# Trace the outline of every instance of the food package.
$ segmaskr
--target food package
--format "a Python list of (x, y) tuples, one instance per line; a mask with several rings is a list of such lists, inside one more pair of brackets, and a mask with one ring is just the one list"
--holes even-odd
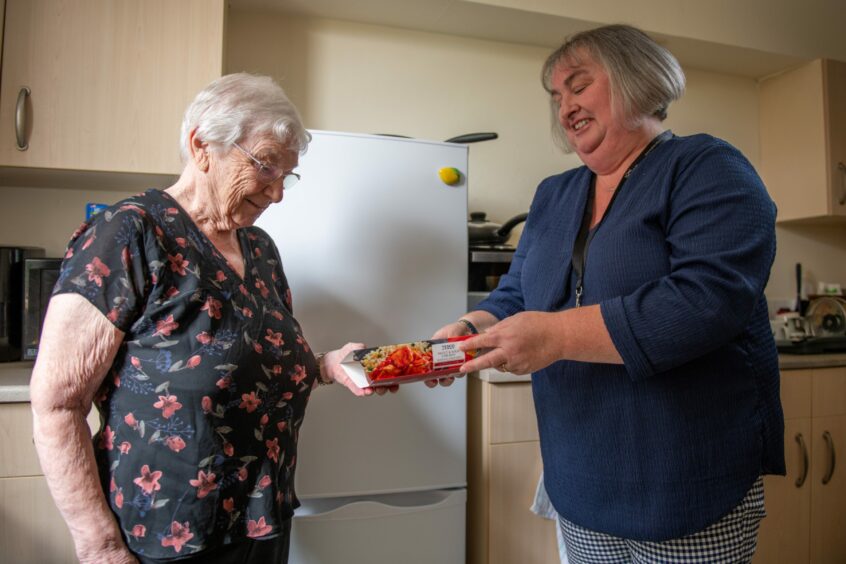
[(361, 388), (402, 384), (424, 380), (443, 378), (457, 373), (461, 365), (476, 356), (476, 351), (464, 352), (458, 349), (458, 342), (466, 339), (471, 336), (460, 336), (446, 339), (425, 340), (408, 343), (381, 346), (353, 351), (342, 361), (341, 366), (357, 386)]

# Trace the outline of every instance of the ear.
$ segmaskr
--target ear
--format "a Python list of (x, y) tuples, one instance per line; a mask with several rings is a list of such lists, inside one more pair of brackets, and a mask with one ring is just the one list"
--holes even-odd
[(191, 159), (197, 167), (199, 169), (204, 172), (208, 172), (210, 165), (209, 150), (208, 143), (205, 142), (197, 136), (197, 127), (191, 130), (188, 138), (189, 152)]

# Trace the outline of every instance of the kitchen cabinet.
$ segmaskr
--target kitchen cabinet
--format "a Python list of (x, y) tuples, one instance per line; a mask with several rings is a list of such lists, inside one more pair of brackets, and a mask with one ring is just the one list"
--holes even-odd
[(846, 218), (846, 104), (846, 62), (819, 59), (800, 67), (764, 80), (760, 84), (760, 172), (766, 186), (778, 206), (778, 221), (839, 219)]
[(143, 0), (6, 0), (0, 104), (0, 165), (9, 167), (138, 173), (175, 174), (181, 171), (178, 142), (182, 113), (198, 91), (223, 73), (225, 0)]
[[(77, 562), (73, 544), (68, 528), (54, 503), (39, 465), (32, 437), (32, 417), (29, 403), (20, 402), (16, 403), (0, 403), (0, 546), (2, 550), (1, 561), (19, 564), (50, 562), (60, 564)], [(93, 432), (99, 425), (99, 416), (94, 409), (88, 417), (88, 423)]]
[(846, 367), (835, 368), (783, 371), (781, 393), (785, 416), (785, 451), (787, 466), (787, 476), (766, 476), (764, 482), (767, 517), (762, 521), (754, 563), (764, 564), (830, 564), (846, 562), (846, 490), (846, 469), (836, 456), (846, 448)]
[(472, 376), (468, 383), (468, 539), (468, 564), (511, 564), (515, 562), (525, 562), (555, 564), (559, 562), (555, 522), (539, 517), (530, 511), (542, 465), (530, 382), (491, 383)]

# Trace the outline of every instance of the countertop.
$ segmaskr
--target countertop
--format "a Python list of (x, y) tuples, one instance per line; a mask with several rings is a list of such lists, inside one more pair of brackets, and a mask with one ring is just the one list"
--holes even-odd
[[(0, 403), (28, 402), (30, 398), (29, 393), (29, 380), (33, 362), (22, 362), (0, 363)], [(800, 355), (780, 354), (779, 359), (780, 370), (788, 370), (846, 366), (846, 354)], [(504, 383), (523, 382), (527, 383), (531, 381), (530, 375), (518, 375), (500, 372), (494, 369), (485, 369), (471, 376), (495, 384)]]
[[(783, 354), (779, 354), (779, 368), (782, 370), (790, 370), (846, 366), (846, 354), (842, 353), (838, 354), (823, 354), (817, 355), (813, 354), (807, 355)], [(485, 369), (473, 375), (481, 380), (496, 384), (500, 383), (519, 382), (531, 382), (530, 375), (523, 375), (523, 376), (500, 372), (494, 369)]]

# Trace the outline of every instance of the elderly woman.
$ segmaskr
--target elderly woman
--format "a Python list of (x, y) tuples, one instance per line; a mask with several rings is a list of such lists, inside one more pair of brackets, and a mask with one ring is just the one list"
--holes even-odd
[[(340, 382), (357, 395), (369, 395), (348, 380), (338, 363), (356, 343), (316, 358), (292, 312), (291, 294), (276, 247), (264, 232), (252, 224), (299, 179), (294, 170), (311, 137), (281, 88), (268, 78), (235, 73), (215, 81), (197, 96), (184, 115), (181, 143), (186, 167), (175, 184), (163, 191), (151, 190), (127, 199), (98, 214), (72, 237), (44, 325), (43, 342), (31, 381), (35, 439), (43, 468), (55, 500), (70, 528), (80, 561), (85, 562), (286, 562), (292, 514), (298, 503), (293, 487), (298, 433), (311, 391), (318, 383)], [(101, 413), (101, 427), (92, 444), (85, 419), (93, 401)]]
[(661, 127), (670, 103), (682, 95), (685, 78), (674, 56), (637, 29), (616, 24), (576, 35), (548, 57), (541, 77), (551, 99), (555, 128), (586, 165), (543, 180), (537, 191), (510, 270), (490, 297), (462, 319), (439, 330), (439, 336), (482, 331), (461, 345), (465, 348), (486, 348), (490, 351), (463, 366), (463, 372), (493, 367), (519, 374), (531, 374), (547, 491), (557, 513), (570, 562), (748, 562), (754, 552), (763, 507), (762, 474), (784, 474), (783, 427), (776, 349), (770, 331), (764, 289), (775, 253), (775, 207), (750, 163), (732, 145), (708, 135), (677, 136)]

